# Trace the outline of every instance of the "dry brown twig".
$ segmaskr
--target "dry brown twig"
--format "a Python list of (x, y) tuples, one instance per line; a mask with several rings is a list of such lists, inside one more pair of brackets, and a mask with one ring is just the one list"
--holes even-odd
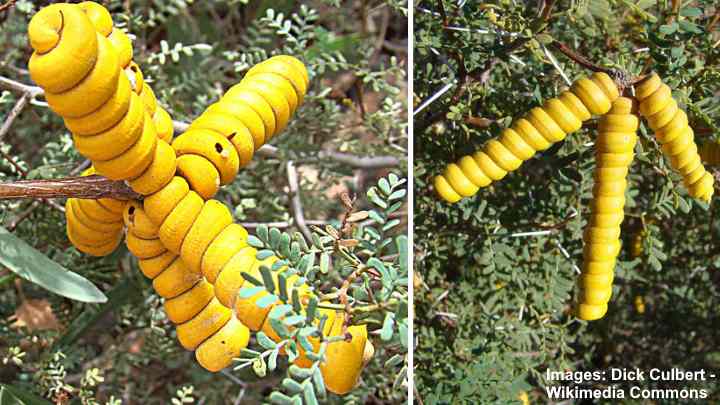
[(3, 12), (7, 10), (15, 4), (16, 0), (9, 0), (4, 3), (5, 4), (0, 5), (0, 12)]

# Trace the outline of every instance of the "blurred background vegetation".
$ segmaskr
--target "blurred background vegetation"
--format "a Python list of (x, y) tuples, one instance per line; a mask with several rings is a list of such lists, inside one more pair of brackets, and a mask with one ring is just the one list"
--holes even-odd
[[(189, 122), (241, 78), (251, 65), (280, 52), (301, 58), (310, 69), (312, 88), (285, 132), (272, 141), (278, 156), (259, 157), (216, 197), (234, 208), (235, 221), (245, 224), (252, 234), (261, 223), (291, 232), (297, 230), (288, 180), (287, 161), (293, 161), (299, 175), (303, 213), (309, 225), (339, 225), (346, 209), (341, 200), (342, 194), (357, 195), (356, 211), (375, 207), (365, 193), (390, 171), (401, 175), (407, 171), (407, 3), (401, 0), (353, 1), (134, 0), (102, 2), (112, 12), (116, 24), (134, 35), (135, 59), (158, 97), (176, 121)], [(114, 404), (209, 404), (260, 403), (279, 384), (286, 372), (281, 369), (260, 380), (249, 368), (217, 374), (206, 373), (176, 341), (172, 324), (165, 318), (161, 302), (123, 245), (106, 259), (90, 258), (73, 249), (66, 237), (62, 201), (0, 200), (0, 226), (54, 261), (88, 279), (108, 296), (107, 304), (86, 304), (55, 295), (17, 277), (0, 263), (0, 384), (10, 384), (16, 391), (0, 389), (0, 402), (29, 395), (50, 399), (53, 403)], [(61, 119), (35, 98), (0, 136), (0, 182), (58, 178), (78, 173), (83, 164)], [(402, 368), (407, 350), (397, 332), (379, 344), (378, 330), (371, 336), (376, 348), (375, 357), (363, 374), (361, 384), (350, 396), (329, 398), (329, 402), (372, 403), (402, 403), (406, 397)], [(32, 86), (26, 67), (31, 52), (25, 32), (32, 14), (51, 1), (8, 1), (0, 13), (0, 77)], [(0, 81), (0, 122), (5, 122), (22, 95)], [(329, 274), (318, 277), (314, 284), (322, 291), (332, 291), (347, 274), (333, 258)], [(406, 205), (382, 217), (395, 227), (382, 235), (394, 238), (407, 230)], [(368, 239), (357, 253), (365, 258), (381, 251), (383, 241), (358, 230), (358, 237)], [(399, 256), (394, 242), (383, 250), (398, 262)], [(401, 359), (388, 366), (384, 362), (399, 355)], [(406, 322), (397, 318), (396, 330)], [(404, 189), (403, 182), (392, 186)]]
[[(473, 151), (528, 110), (567, 87), (563, 74), (571, 80), (590, 73), (550, 46), (558, 40), (599, 65), (624, 69), (634, 76), (654, 70), (674, 89), (674, 95), (687, 111), (698, 142), (716, 142), (720, 117), (718, 5), (716, 1), (593, 0), (457, 2), (424, 0), (415, 2), (414, 96), (416, 109), (414, 142), (415, 220), (415, 385), (423, 403), (518, 403), (525, 392), (531, 402), (547, 403), (545, 370), (592, 370), (610, 367), (713, 369), (720, 367), (719, 334), (720, 266), (718, 207), (692, 201), (659, 149), (651, 131), (642, 125), (634, 163), (630, 171), (621, 250), (609, 312), (604, 319), (591, 323), (577, 321), (571, 313), (578, 267), (583, 262), (581, 233), (588, 219), (592, 185), (594, 122), (529, 161), (502, 180), (453, 206), (439, 200), (431, 189), (431, 180), (447, 164)], [(703, 384), (680, 384), (690, 388), (706, 388), (710, 394), (709, 404), (720, 401), (717, 379)], [(663, 384), (647, 381), (639, 385), (654, 388)], [(602, 384), (587, 383), (582, 386), (602, 388)]]

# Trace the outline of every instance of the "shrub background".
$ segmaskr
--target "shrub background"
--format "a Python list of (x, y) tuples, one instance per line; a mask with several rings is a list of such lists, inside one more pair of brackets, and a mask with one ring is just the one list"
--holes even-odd
[[(575, 320), (571, 313), (577, 275), (573, 266), (582, 266), (582, 231), (589, 215), (596, 120), (586, 123), (583, 129), (523, 164), (521, 168), (472, 197), (452, 206), (440, 201), (431, 190), (432, 179), (448, 163), (475, 150), (513, 120), (566, 88), (560, 69), (572, 80), (591, 72), (574, 63), (549, 44), (559, 40), (597, 64), (624, 69), (634, 76), (654, 70), (660, 74), (688, 113), (698, 143), (716, 141), (719, 118), (718, 22), (720, 10), (713, 1), (595, 0), (544, 2), (454, 2), (437, 0), (415, 2), (414, 98), (416, 107), (455, 79), (458, 83), (415, 117), (415, 331), (415, 384), (423, 403), (518, 403), (518, 395), (526, 391), (533, 402), (546, 403), (545, 370), (592, 370), (610, 367), (713, 369), (720, 367), (718, 311), (720, 287), (717, 204), (707, 206), (689, 199), (647, 127), (642, 124), (635, 159), (630, 171), (620, 254), (609, 312), (604, 319), (591, 323)], [(720, 399), (716, 380), (705, 383), (669, 385), (708, 389), (711, 402)], [(634, 239), (642, 242), (642, 254), (634, 259), (629, 252)], [(664, 385), (647, 381), (639, 386), (657, 388)], [(544, 46), (557, 61), (553, 66)]]
[[(189, 122), (241, 78), (248, 67), (278, 52), (298, 56), (308, 64), (312, 80), (311, 91), (285, 131), (271, 142), (280, 151), (276, 158), (259, 157), (216, 197), (234, 208), (235, 221), (243, 223), (290, 223), (289, 233), (295, 230), (285, 162), (293, 160), (300, 174), (301, 198), (305, 219), (338, 226), (345, 209), (339, 198), (343, 192), (358, 195), (357, 210), (372, 207), (364, 193), (390, 172), (406, 173), (407, 3), (402, 1), (237, 1), (145, 0), (129, 2), (115, 0), (102, 2), (112, 12), (116, 25), (126, 28), (134, 35), (134, 60), (139, 63), (162, 105), (179, 121)], [(89, 279), (111, 298), (106, 305), (91, 305), (67, 300), (19, 279), (0, 265), (0, 382), (59, 403), (94, 403), (155, 404), (180, 403), (257, 403), (279, 385), (285, 373), (282, 369), (261, 380), (248, 368), (238, 372), (211, 375), (197, 366), (192, 353), (183, 350), (174, 336), (174, 326), (164, 317), (161, 300), (152, 293), (151, 283), (143, 277), (124, 245), (106, 259), (90, 258), (73, 249), (66, 238), (62, 201), (51, 204), (39, 200), (0, 201), (0, 224), (55, 261)], [(0, 144), (0, 182), (66, 177), (83, 162), (60, 118), (36, 102), (24, 109)], [(375, 335), (376, 357), (364, 372), (362, 385), (345, 399), (331, 398), (331, 402), (399, 403), (406, 397), (406, 387), (393, 388), (405, 355), (396, 333), (384, 346)], [(31, 85), (26, 67), (31, 51), (26, 38), (27, 23), (35, 12), (51, 2), (19, 0), (0, 13), (0, 76)], [(376, 166), (352, 165), (326, 157), (328, 149), (361, 157), (390, 157), (392, 164)], [(4, 122), (20, 94), (0, 85), (0, 116)], [(316, 286), (326, 292), (347, 276), (338, 264), (326, 277), (319, 277)], [(407, 225), (404, 207), (394, 214), (401, 222), (391, 235), (403, 235)], [(393, 355), (400, 354), (400, 366), (387, 367), (383, 363)]]

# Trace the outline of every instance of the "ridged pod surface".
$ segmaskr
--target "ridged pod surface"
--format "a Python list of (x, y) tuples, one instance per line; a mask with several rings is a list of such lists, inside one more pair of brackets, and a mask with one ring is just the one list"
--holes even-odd
[(640, 104), (639, 109), (642, 116), (646, 119), (656, 138), (660, 144), (663, 152), (669, 160), (673, 169), (682, 175), (684, 184), (689, 194), (693, 197), (706, 202), (710, 201), (714, 192), (714, 179), (711, 173), (707, 172), (702, 163), (694, 137), (694, 133), (688, 122), (688, 117), (673, 98), (671, 90), (660, 78), (657, 74), (653, 73), (636, 86), (636, 97)]
[(580, 288), (577, 316), (584, 320), (594, 320), (602, 318), (607, 311), (607, 305), (612, 294), (612, 284), (616, 259), (621, 247), (620, 236), (620, 226), (624, 218), (625, 191), (627, 186), (626, 178), (630, 164), (633, 160), (639, 122), (634, 102), (631, 98), (621, 97), (614, 101), (608, 113), (600, 118), (596, 143), (596, 168), (594, 174), (593, 198), (591, 208), (591, 216), (583, 237), (585, 244), (583, 253), (584, 261), (581, 275), (578, 283)]
[[(269, 313), (277, 303), (261, 310), (256, 304), (257, 300), (268, 294), (264, 290), (249, 298), (238, 297), (238, 292), (246, 284), (243, 271), (260, 280), (260, 265), (270, 266), (277, 260), (274, 256), (261, 261), (256, 258), (257, 250), (247, 245), (247, 232), (243, 227), (228, 220), (230, 213), (224, 205), (214, 200), (207, 200), (197, 214), (189, 218), (190, 227), (182, 226), (173, 228), (188, 229), (185, 234), (178, 234), (181, 256), (168, 250), (163, 240), (169, 221), (174, 221), (172, 209), (160, 226), (154, 225), (140, 202), (129, 202), (124, 217), (128, 232), (127, 247), (139, 260), (139, 265), (144, 275), (152, 279), (155, 291), (165, 299), (165, 309), (169, 319), (177, 325), (178, 339), (186, 349), (195, 351), (196, 359), (207, 370), (215, 372), (227, 367), (247, 344), (251, 332), (262, 331), (275, 341), (280, 340), (269, 323)], [(328, 345), (326, 361), (321, 367), (327, 389), (338, 394), (345, 394), (355, 386), (363, 367), (363, 351), (368, 343), (366, 326), (350, 326), (348, 330), (354, 338), (349, 342), (335, 342)], [(295, 289), (305, 303), (311, 296), (310, 288), (295, 275), (285, 275), (285, 288), (290, 296)], [(336, 336), (342, 325), (342, 316), (331, 315), (325, 324), (326, 336)], [(279, 288), (281, 270), (273, 272), (276, 289)], [(196, 193), (187, 188), (175, 187), (185, 192), (183, 199)], [(308, 367), (307, 359), (302, 356), (296, 360), (296, 364)], [(175, 182), (185, 180), (176, 176)], [(149, 200), (151, 207), (154, 202), (151, 196)], [(199, 196), (190, 198), (201, 200)]]
[(211, 198), (221, 186), (232, 182), (240, 168), (246, 166), (251, 160), (255, 151), (285, 128), (289, 119), (303, 101), (309, 82), (307, 71), (301, 61), (289, 56), (279, 55), (253, 66), (239, 83), (229, 89), (218, 101), (207, 108), (190, 126), (186, 132), (176, 138), (172, 145), (178, 157), (178, 170), (194, 190), (206, 199)]
[[(260, 265), (271, 266), (278, 258), (272, 257), (259, 261), (253, 248), (246, 245), (247, 232), (239, 225), (232, 223), (232, 215), (222, 203), (211, 199), (220, 184), (229, 184), (239, 167), (248, 163), (254, 151), (284, 128), (305, 94), (309, 80), (304, 65), (290, 56), (276, 56), (252, 68), (241, 82), (229, 90), (220, 101), (211, 106), (170, 147), (160, 130), (164, 126), (153, 118), (160, 110), (150, 87), (145, 83), (138, 67), (131, 62), (132, 50), (121, 31), (114, 29), (107, 10), (95, 3), (86, 2), (79, 5), (59, 4), (43, 8), (31, 21), (29, 32), (36, 62), (31, 64), (31, 75), (48, 92), (73, 92), (58, 99), (53, 109), (65, 118), (81, 153), (90, 158), (100, 174), (115, 180), (128, 180), (134, 191), (147, 196), (143, 202), (133, 201), (126, 204), (122, 216), (127, 228), (127, 247), (138, 258), (141, 271), (152, 280), (155, 291), (165, 299), (165, 308), (170, 320), (177, 324), (178, 339), (185, 349), (195, 350), (197, 361), (210, 372), (222, 369), (247, 345), (250, 331), (263, 331), (275, 340), (280, 340), (269, 324), (268, 315), (273, 305), (261, 310), (255, 303), (268, 292), (261, 292), (250, 298), (237, 297), (244, 283), (243, 271), (260, 279)], [(327, 388), (338, 394), (349, 392), (356, 383), (362, 369), (368, 341), (365, 326), (350, 326), (351, 341), (330, 343), (322, 370)], [(274, 272), (276, 288), (283, 278), (289, 293), (296, 289), (305, 300), (311, 296), (310, 290), (296, 275), (280, 278), (281, 270)], [(60, 81), (45, 71), (51, 65), (65, 79)], [(70, 103), (87, 97), (94, 109)], [(70, 50), (82, 60), (67, 67)], [(343, 329), (341, 322), (331, 327)]]
[(158, 150), (158, 144), (170, 140), (172, 136), (172, 121), (166, 111), (159, 107), (152, 91), (144, 81), (141, 73), (133, 62), (131, 42), (123, 32), (113, 27), (110, 15), (103, 6), (91, 1), (78, 4), (58, 3), (41, 9), (32, 19), (28, 28), (29, 39), (34, 51), (29, 64), (31, 78), (44, 89), (50, 108), (63, 117), (80, 153), (92, 161), (97, 173), (112, 179), (137, 181), (150, 167)]
[[(142, 74), (133, 62), (131, 41), (123, 31), (114, 28), (110, 14), (103, 6), (93, 2), (74, 4), (57, 4), (44, 10), (35, 17), (29, 28), (31, 43), (34, 47), (32, 75), (47, 91), (48, 101), (64, 119), (74, 138), (76, 146), (81, 153), (96, 162), (104, 175), (108, 169), (121, 170), (124, 163), (138, 165), (131, 156), (119, 157), (126, 150), (145, 150), (152, 147), (155, 136), (170, 142), (172, 136), (172, 121), (168, 113), (158, 105), (151, 90), (143, 80)], [(75, 247), (86, 253), (101, 256), (111, 253), (119, 243), (122, 233), (120, 212), (124, 203), (110, 199), (98, 200), (72, 199), (67, 201), (68, 236)], [(73, 86), (58, 93), (51, 92), (54, 78), (47, 72), (61, 69), (60, 65), (49, 65), (50, 61), (62, 62), (63, 52), (76, 47), (67, 41), (75, 40), (82, 42), (94, 37), (96, 46), (93, 65), (83, 78), (78, 71), (73, 77), (65, 77)], [(104, 223), (93, 219), (109, 208), (116, 208), (113, 218), (104, 217)], [(159, 143), (157, 153), (174, 154), (170, 145)], [(165, 178), (171, 178), (175, 168), (164, 171)], [(76, 21), (79, 27), (69, 27), (69, 21)], [(56, 26), (58, 16), (62, 17), (60, 26)], [(142, 191), (155, 191), (147, 188), (137, 187)], [(89, 232), (79, 232), (82, 228)], [(55, 35), (52, 29), (58, 29)]]
[[(113, 252), (122, 240), (123, 232), (123, 210), (126, 202), (113, 199), (83, 199), (69, 198), (65, 205), (66, 229), (69, 240), (81, 252), (98, 257), (105, 256)], [(80, 174), (84, 176), (95, 174), (95, 170), (91, 167)]]
[(453, 203), (477, 193), (479, 189), (501, 179), (510, 172), (518, 169), (523, 162), (531, 158), (537, 153), (564, 139), (567, 134), (577, 131), (592, 115), (604, 115), (610, 108), (611, 104), (619, 95), (617, 87), (612, 79), (606, 73), (595, 73), (589, 78), (581, 78), (574, 82), (570, 90), (563, 92), (560, 96), (546, 101), (542, 107), (535, 107), (524, 117), (515, 121), (510, 128), (504, 129), (499, 137), (488, 142), (478, 151), (471, 155), (466, 156), (447, 166), (443, 173), (434, 178), (434, 187), (439, 196), (446, 201)]

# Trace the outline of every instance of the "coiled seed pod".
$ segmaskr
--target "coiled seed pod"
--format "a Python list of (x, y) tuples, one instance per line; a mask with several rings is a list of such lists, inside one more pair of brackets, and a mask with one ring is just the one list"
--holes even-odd
[(620, 96), (613, 102), (608, 114), (600, 118), (596, 143), (596, 169), (594, 175), (593, 200), (591, 206), (591, 218), (583, 236), (585, 244), (583, 269), (579, 280), (580, 298), (576, 316), (584, 320), (596, 320), (604, 316), (612, 293), (612, 284), (616, 259), (620, 249), (620, 225), (624, 217), (625, 190), (627, 185), (626, 176), (632, 159), (637, 138), (636, 132), (640, 121), (634, 113), (637, 109), (632, 99)]
[(694, 132), (688, 124), (688, 117), (673, 98), (669, 87), (663, 83), (657, 74), (653, 73), (636, 86), (636, 96), (640, 103), (640, 112), (654, 131), (656, 138), (661, 145), (663, 153), (669, 158), (672, 168), (682, 175), (686, 189), (692, 197), (709, 202), (714, 192), (713, 184), (714, 180), (712, 175), (706, 171), (703, 165), (694, 140)]
[(30, 65), (31, 76), (46, 92), (46, 97), (52, 109), (64, 118), (73, 135), (80, 152), (92, 160), (98, 173), (115, 180), (129, 180), (140, 176), (151, 163), (157, 144), (157, 131), (142, 103), (132, 100), (138, 97), (122, 71), (120, 54), (111, 41), (106, 37), (111, 19), (102, 6), (82, 5), (60, 3), (43, 8), (31, 20), (28, 30), (30, 42), (34, 49)]
[[(163, 227), (179, 229), (185, 226), (171, 226), (170, 222), (182, 220), (180, 216), (173, 215), (174, 209), (168, 214), (160, 227), (154, 226), (139, 201), (128, 203), (124, 217), (128, 232), (127, 247), (139, 260), (140, 268), (147, 277), (152, 278), (155, 291), (166, 299), (165, 309), (169, 319), (178, 325), (178, 339), (187, 350), (195, 350), (197, 361), (209, 371), (218, 371), (227, 366), (247, 345), (250, 331), (262, 331), (275, 341), (280, 340), (270, 325), (268, 316), (274, 304), (262, 309), (256, 305), (257, 300), (268, 294), (264, 291), (246, 299), (237, 295), (245, 282), (241, 273), (245, 272), (256, 278), (260, 278), (260, 265), (271, 266), (277, 259), (273, 257), (261, 261), (256, 258), (256, 250), (246, 244), (247, 233), (242, 226), (219, 219), (229, 217), (226, 206), (214, 200), (205, 202), (197, 215), (189, 220), (193, 225), (181, 239), (181, 256), (168, 251), (160, 238)], [(326, 362), (321, 368), (328, 389), (338, 394), (345, 394), (355, 386), (363, 366), (363, 356), (367, 342), (366, 326), (348, 327), (353, 339), (349, 342), (332, 342), (326, 352)], [(290, 294), (297, 289), (300, 297), (310, 298), (310, 289), (304, 284), (298, 285), (298, 275), (284, 277), (286, 291)], [(324, 330), (327, 336), (340, 335), (343, 317), (333, 314), (325, 324)], [(172, 189), (184, 191), (185, 197), (196, 193), (187, 188), (174, 185)], [(312, 364), (302, 354), (295, 364), (308, 366)], [(279, 272), (272, 272), (278, 290), (280, 281)], [(184, 181), (177, 176), (171, 184)], [(169, 199), (169, 190), (163, 196)]]
[[(125, 201), (110, 199), (80, 199), (70, 198), (66, 201), (65, 210), (67, 234), (72, 244), (82, 252), (94, 256), (105, 256), (114, 251), (121, 241), (123, 233), (122, 211)], [(94, 174), (94, 169), (91, 167), (82, 173), (82, 177)]]
[(720, 165), (720, 143), (712, 141), (707, 141), (700, 146), (699, 153), (701, 157), (702, 161), (709, 165), (714, 166)]
[[(276, 341), (280, 339), (270, 326), (268, 314), (275, 304), (259, 309), (257, 301), (268, 294), (263, 291), (251, 297), (238, 297), (238, 291), (244, 285), (243, 271), (259, 279), (261, 266), (271, 266), (278, 258), (257, 260), (255, 250), (246, 244), (247, 231), (232, 222), (232, 217), (225, 205), (210, 199), (220, 185), (231, 181), (240, 166), (247, 164), (256, 149), (284, 128), (304, 96), (309, 81), (303, 64), (288, 56), (275, 57), (253, 68), (242, 82), (234, 87), (195, 122), (190, 130), (169, 146), (160, 131), (162, 124), (155, 116), (159, 110), (155, 98), (137, 66), (130, 61), (132, 53), (122, 35), (116, 35), (116, 42), (109, 39), (115, 32), (106, 9), (88, 1), (80, 6), (65, 5), (44, 9), (34, 17), (30, 33), (37, 61), (32, 69), (36, 73), (38, 84), (47, 88), (57, 83), (43, 71), (49, 63), (46, 54), (51, 55), (56, 63), (67, 62), (67, 50), (87, 38), (97, 41), (77, 51), (84, 62), (72, 67), (73, 75), (65, 75), (72, 84), (57, 91), (73, 91), (72, 97), (92, 97), (97, 109), (86, 114), (88, 107), (57, 105), (56, 111), (63, 114), (81, 152), (90, 157), (99, 172), (112, 179), (128, 180), (134, 190), (147, 196), (143, 202), (134, 201), (127, 204), (123, 214), (128, 236), (126, 242), (129, 250), (138, 257), (141, 271), (152, 280), (155, 291), (165, 299), (165, 309), (170, 320), (177, 324), (178, 339), (186, 349), (195, 351), (199, 363), (208, 370), (217, 371), (228, 365), (248, 343), (249, 331), (263, 331)], [(327, 363), (323, 372), (329, 390), (345, 393), (352, 388), (362, 368), (367, 333), (364, 327), (352, 327), (353, 342), (334, 342), (329, 345)], [(295, 290), (305, 300), (311, 296), (310, 289), (295, 275), (280, 276), (281, 270), (273, 273), (276, 288), (285, 283), (284, 289), (291, 295)], [(62, 21), (64, 12), (72, 13), (77, 26), (69, 27), (68, 20)], [(130, 71), (130, 75), (119, 73), (121, 63)], [(335, 372), (346, 366), (350, 367), (348, 375)]]
[(228, 90), (219, 101), (207, 108), (190, 126), (188, 130), (172, 143), (178, 157), (178, 169), (183, 177), (187, 179), (192, 189), (198, 192), (205, 199), (211, 198), (218, 190), (220, 186), (230, 183), (235, 177), (239, 169), (250, 162), (256, 150), (285, 128), (288, 121), (304, 98), (309, 80), (307, 71), (302, 63), (294, 58), (282, 55), (273, 57), (253, 67), (239, 83)]
[(501, 179), (509, 172), (516, 170), (525, 161), (534, 156), (537, 151), (541, 151), (562, 140), (570, 133), (577, 131), (592, 115), (602, 115), (608, 111), (612, 102), (619, 96), (618, 90), (612, 79), (604, 73), (595, 73), (589, 78), (580, 78), (572, 85), (571, 89), (562, 93), (559, 97), (548, 100), (540, 107), (533, 108), (526, 116), (515, 121), (511, 127), (503, 130), (499, 138), (488, 141), (482, 149), (447, 166), (443, 174), (435, 177), (434, 188), (441, 198), (452, 203), (473, 195), (481, 188)]
[(165, 310), (169, 319), (178, 326), (177, 333), (181, 344), (189, 350), (195, 350), (198, 361), (202, 366), (211, 371), (218, 371), (230, 364), (233, 358), (238, 357), (241, 350), (247, 346), (249, 339), (249, 330), (240, 320), (233, 316), (231, 310), (219, 304), (215, 296), (213, 285), (197, 274), (191, 272), (179, 256), (167, 250), (158, 237), (158, 229), (145, 213), (141, 203), (136, 201), (128, 204), (123, 217), (128, 230), (127, 244), (129, 251), (139, 259), (139, 265), (143, 273), (153, 280), (153, 287), (158, 294), (165, 298)]

